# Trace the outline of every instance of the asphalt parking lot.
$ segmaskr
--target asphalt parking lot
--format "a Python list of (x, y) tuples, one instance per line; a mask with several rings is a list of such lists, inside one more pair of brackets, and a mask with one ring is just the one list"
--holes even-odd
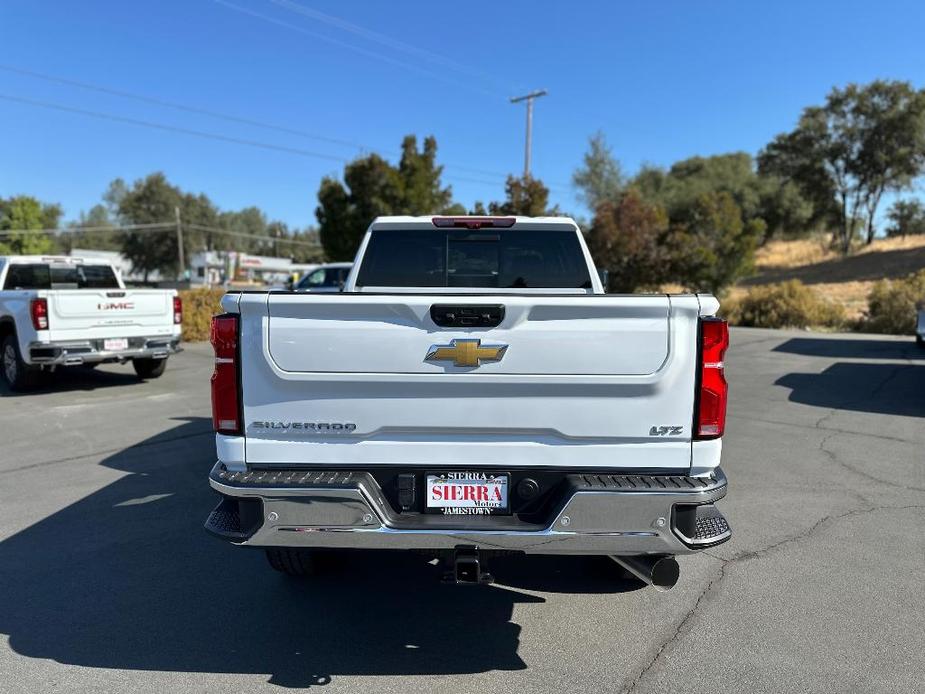
[(270, 571), (261, 552), (227, 546), (204, 533), (201, 524), (216, 501), (205, 480), (214, 458), (209, 403), (210, 348), (202, 344), (188, 345), (159, 380), (139, 384), (129, 366), (72, 371), (36, 393), (16, 396), (0, 390), (0, 691), (236, 692), (319, 686), (330, 692), (560, 692), (911, 692), (925, 689), (925, 515), (925, 354), (908, 338), (734, 329), (727, 369), (732, 391), (724, 455), (731, 493), (720, 505), (735, 528), (733, 540), (707, 553), (681, 559), (681, 581), (669, 594), (622, 581), (607, 561), (584, 558), (510, 558), (493, 565), (499, 584), (489, 587), (440, 586), (433, 566), (418, 556), (353, 557), (319, 580), (296, 582)]

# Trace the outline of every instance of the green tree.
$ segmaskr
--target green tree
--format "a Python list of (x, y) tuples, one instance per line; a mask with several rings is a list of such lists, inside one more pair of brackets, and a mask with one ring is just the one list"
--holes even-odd
[(603, 132), (599, 131), (590, 137), (588, 151), (584, 154), (582, 166), (574, 172), (572, 179), (573, 184), (579, 191), (579, 199), (586, 204), (589, 209), (596, 210), (604, 201), (618, 202), (625, 182), (619, 162), (615, 158)]
[(326, 256), (332, 260), (352, 260), (362, 238), (371, 221), (377, 216), (401, 214), (425, 215), (430, 214), (464, 214), (464, 207), (452, 202), (452, 188), (441, 186), (442, 167), (436, 164), (437, 142), (432, 136), (424, 140), (423, 150), (419, 151), (416, 138), (410, 134), (403, 139), (401, 160), (396, 168), (375, 154), (352, 161), (345, 168), (342, 182), (330, 177), (323, 178), (319, 191), (316, 214), (319, 224), (319, 236)]
[(397, 170), (377, 155), (373, 154), (349, 163), (344, 169), (344, 183), (329, 177), (323, 178), (318, 195), (319, 205), (315, 212), (319, 223), (320, 239), (327, 257), (334, 261), (352, 260), (363, 236), (371, 221), (377, 216), (394, 214), (402, 208), (402, 185)]
[(665, 210), (658, 205), (649, 203), (644, 200), (638, 190), (630, 188), (615, 201), (605, 199), (597, 206), (591, 227), (586, 238), (589, 250), (598, 267), (607, 269), (609, 273), (607, 290), (611, 292), (628, 293), (642, 288), (656, 289), (666, 276), (667, 255), (663, 245), (669, 226), (669, 219)]
[(71, 226), (73, 230), (62, 235), (62, 241), (66, 242), (68, 253), (74, 248), (86, 249), (119, 251), (122, 245), (121, 236), (116, 230), (108, 208), (103, 204), (96, 204), (87, 212), (81, 212), (78, 221)]
[[(219, 230), (220, 212), (205, 194), (186, 193), (168, 182), (163, 173), (157, 172), (137, 181), (129, 189), (118, 179), (111, 184), (106, 199), (116, 206), (118, 219), (121, 223), (134, 225), (153, 224), (174, 225), (178, 208), (183, 226), (184, 253), (187, 262), (193, 252), (228, 247), (228, 236)], [(155, 231), (143, 229), (127, 231), (122, 236), (122, 252), (132, 263), (135, 270), (142, 272), (146, 282), (151, 272), (156, 270), (166, 274), (176, 273), (178, 266), (177, 237), (174, 226), (167, 226)]]
[(493, 202), (489, 203), (489, 214), (494, 215), (504, 215), (537, 216), (556, 215), (560, 213), (557, 206), (552, 208), (548, 207), (549, 190), (540, 180), (532, 177), (516, 177), (509, 175), (505, 184), (505, 199), (502, 203)]
[(896, 200), (886, 215), (890, 222), (886, 229), (887, 236), (900, 236), (925, 234), (925, 208), (920, 201), (913, 199), (908, 200)]
[(760, 169), (795, 182), (820, 210), (826, 210), (835, 218), (837, 247), (845, 253), (849, 251), (853, 240), (863, 232), (868, 243), (874, 239), (876, 213), (883, 195), (909, 186), (925, 167), (925, 91), (917, 91), (907, 82), (879, 80), (866, 85), (850, 84), (843, 89), (835, 88), (829, 94), (824, 105), (805, 108), (794, 131), (777, 136), (759, 155)]
[[(151, 224), (168, 223), (175, 219), (175, 209), (180, 206), (182, 195), (179, 189), (169, 183), (164, 175), (159, 172), (135, 181), (131, 188), (126, 189), (117, 202), (119, 218), (127, 224)], [(151, 272), (158, 271), (167, 272), (177, 270), (177, 237), (172, 231), (149, 231), (143, 229), (128, 231), (122, 236), (122, 252), (131, 262), (135, 270), (143, 273), (146, 283)]]
[(235, 248), (235, 238), (221, 231), (219, 210), (205, 194), (182, 193), (179, 204), (183, 229), (184, 250), (187, 263), (192, 253), (199, 251), (224, 250)]
[[(258, 254), (266, 254), (271, 245), (271, 240), (268, 233), (269, 224), (266, 216), (258, 207), (250, 206), (237, 211), (225, 211), (220, 214), (218, 220), (218, 227), (239, 234), (245, 234), (249, 236), (238, 236), (226, 234), (218, 241), (220, 249), (225, 250), (233, 249)], [(248, 238), (252, 236), (263, 238)]]
[(771, 175), (763, 175), (758, 177), (759, 211), (758, 216), (751, 219), (761, 219), (767, 225), (761, 242), (765, 243), (775, 236), (799, 237), (817, 227), (818, 221), (814, 204), (802, 194), (799, 187), (794, 182)]
[(704, 192), (690, 207), (671, 218), (671, 226), (666, 241), (666, 249), (670, 257), (670, 278), (695, 291), (707, 290), (715, 293), (744, 276), (752, 269), (756, 244), (765, 231), (763, 219), (755, 218), (744, 222), (741, 210), (729, 192)]
[(401, 159), (398, 168), (398, 172), (401, 183), (401, 195), (405, 214), (416, 215), (436, 214), (444, 212), (452, 203), (452, 192), (451, 187), (442, 188), (440, 178), (444, 167), (436, 165), (437, 142), (433, 136), (425, 137), (423, 150), (419, 153), (416, 138), (413, 134), (403, 138)]
[(0, 235), (0, 254), (34, 255), (48, 253), (53, 249), (54, 244), (51, 236), (34, 232), (40, 230), (58, 228), (62, 212), (59, 205), (42, 203), (34, 197), (21, 195), (4, 199), (0, 197), (0, 231), (8, 231), (13, 233)]

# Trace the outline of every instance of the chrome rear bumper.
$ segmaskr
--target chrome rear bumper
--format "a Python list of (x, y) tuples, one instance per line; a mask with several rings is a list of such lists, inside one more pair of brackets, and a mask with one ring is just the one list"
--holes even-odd
[(206, 530), (238, 545), (273, 547), (442, 550), (471, 545), (482, 550), (508, 550), (538, 554), (598, 554), (602, 555), (683, 554), (726, 541), (731, 534), (727, 521), (712, 504), (726, 495), (727, 481), (720, 468), (710, 477), (589, 475), (569, 475), (570, 488), (544, 524), (527, 525), (505, 516), (443, 516), (397, 513), (387, 501), (372, 475), (362, 472), (278, 471), (230, 472), (219, 462), (210, 473), (210, 484), (224, 498), (206, 522)]
[(128, 348), (124, 350), (110, 351), (104, 349), (104, 340), (98, 339), (90, 340), (30, 343), (28, 351), (28, 363), (36, 365), (62, 365), (66, 366), (90, 363), (125, 361), (138, 358), (162, 359), (181, 351), (179, 336), (128, 337)]

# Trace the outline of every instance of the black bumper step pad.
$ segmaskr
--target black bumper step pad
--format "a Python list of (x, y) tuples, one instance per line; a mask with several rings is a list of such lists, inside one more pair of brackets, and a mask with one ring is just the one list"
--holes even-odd
[(717, 509), (715, 515), (705, 516), (699, 516), (696, 521), (695, 532), (693, 539), (696, 541), (710, 541), (731, 531), (728, 521)]
[(355, 487), (360, 481), (368, 479), (368, 474), (364, 472), (349, 471), (283, 470), (264, 470), (230, 471), (226, 469), (220, 469), (212, 472), (212, 479), (225, 485), (240, 487), (275, 487), (279, 488), (292, 487)]
[(707, 478), (671, 475), (627, 475), (605, 474), (581, 474), (579, 475), (570, 475), (569, 479), (579, 488), (618, 490), (625, 491), (663, 491), (698, 491), (705, 490), (718, 486), (715, 478)]

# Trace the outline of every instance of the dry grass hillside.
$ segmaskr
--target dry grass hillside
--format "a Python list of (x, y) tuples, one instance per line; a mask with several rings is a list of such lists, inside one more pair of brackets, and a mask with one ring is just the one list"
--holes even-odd
[(925, 236), (911, 236), (904, 238), (878, 239), (868, 246), (861, 246), (846, 258), (831, 250), (827, 238), (804, 239), (788, 241), (772, 241), (756, 252), (756, 275), (742, 281), (729, 293), (733, 299), (741, 296), (748, 287), (759, 286), (796, 279), (811, 287), (822, 295), (844, 306), (849, 319), (860, 318), (867, 307), (867, 298), (875, 280), (902, 278), (925, 267)]

